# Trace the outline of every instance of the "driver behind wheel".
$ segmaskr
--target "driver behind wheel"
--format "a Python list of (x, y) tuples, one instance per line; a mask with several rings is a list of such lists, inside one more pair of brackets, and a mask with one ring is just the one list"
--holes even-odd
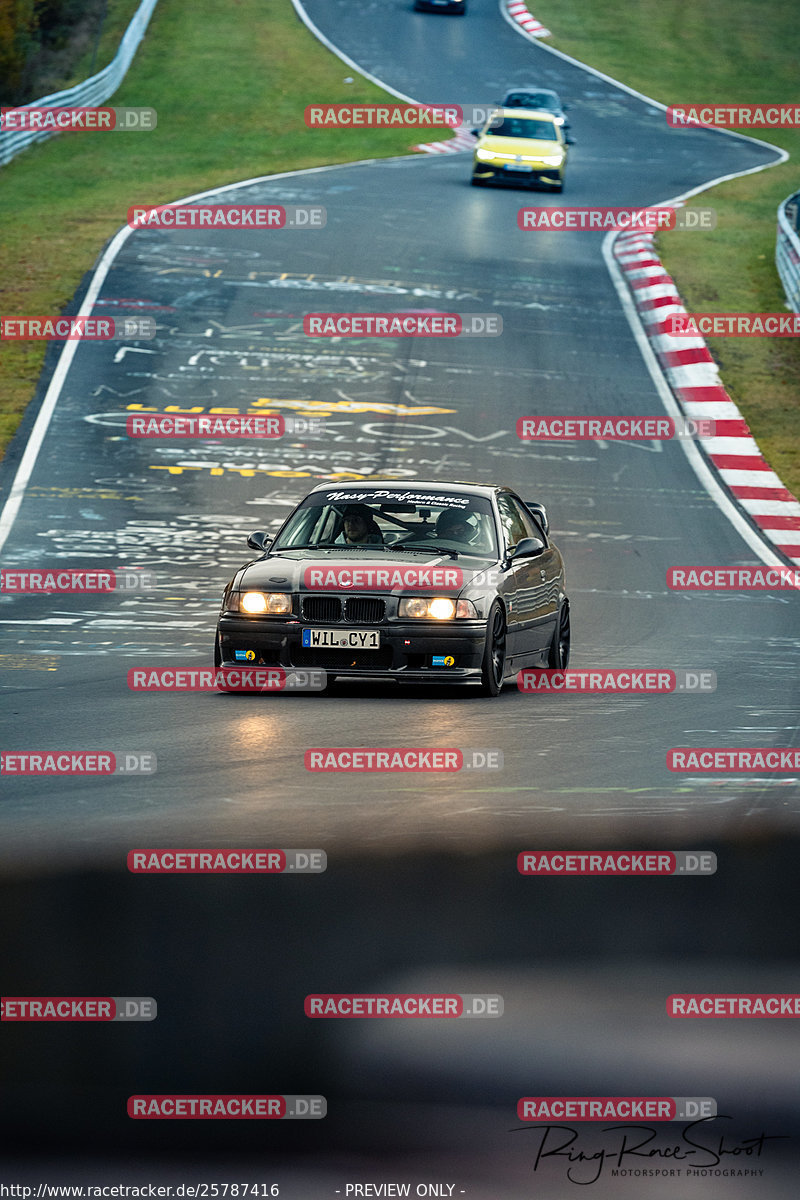
[(336, 539), (336, 544), (358, 545), (383, 544), (383, 537), (370, 509), (366, 506), (361, 504), (353, 504), (346, 507), (343, 514), (343, 530)]

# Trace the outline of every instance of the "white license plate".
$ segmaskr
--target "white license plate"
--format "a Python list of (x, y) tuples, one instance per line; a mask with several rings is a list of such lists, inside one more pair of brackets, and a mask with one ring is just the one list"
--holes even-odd
[(532, 172), (534, 168), (532, 165), (526, 164), (519, 164), (513, 163), (504, 165), (504, 170), (516, 172)]
[(380, 648), (380, 631), (370, 630), (348, 630), (329, 628), (312, 628), (302, 630), (302, 647), (348, 649), (359, 650)]

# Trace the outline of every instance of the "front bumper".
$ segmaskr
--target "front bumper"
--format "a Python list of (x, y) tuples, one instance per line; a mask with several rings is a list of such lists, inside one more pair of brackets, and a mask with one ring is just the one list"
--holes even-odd
[(543, 183), (553, 187), (563, 183), (563, 172), (560, 168), (547, 167), (535, 168), (531, 170), (520, 170), (515, 168), (513, 164), (493, 163), (478, 160), (474, 160), (473, 169), (473, 177), (483, 181), (504, 181), (516, 183)]
[[(237, 615), (221, 615), (218, 625), (219, 647), (224, 665), (280, 666), (286, 668), (319, 668), (339, 676), (345, 676), (439, 682), (468, 682), (480, 677), (486, 634), (486, 621), (481, 619), (446, 622), (392, 620), (360, 627), (380, 630), (380, 646), (377, 650), (359, 649), (357, 644), (348, 649), (302, 646), (302, 630), (316, 627), (311, 623), (293, 618), (243, 618)], [(359, 626), (336, 623), (337, 631), (351, 633), (357, 638)], [(451, 666), (433, 662), (442, 658), (453, 659)]]

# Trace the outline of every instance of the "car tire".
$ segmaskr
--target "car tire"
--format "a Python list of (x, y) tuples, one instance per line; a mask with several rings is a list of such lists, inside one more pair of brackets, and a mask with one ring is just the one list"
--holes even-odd
[(502, 690), (505, 672), (506, 652), (506, 618), (502, 604), (495, 599), (490, 609), (487, 621), (486, 639), (481, 669), (481, 690), (484, 696), (498, 696)]
[(470, 182), (472, 186), (482, 186), (485, 180), (480, 179), (473, 175)]
[(560, 609), (548, 656), (548, 668), (554, 669), (565, 670), (568, 666), (570, 654), (571, 630), (569, 602), (565, 600)]

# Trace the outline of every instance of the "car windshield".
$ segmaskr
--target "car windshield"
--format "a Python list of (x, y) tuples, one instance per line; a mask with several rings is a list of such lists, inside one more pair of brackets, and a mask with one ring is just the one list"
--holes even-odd
[(382, 550), (407, 554), (453, 552), (487, 558), (498, 557), (493, 511), (490, 501), (484, 497), (444, 492), (392, 492), (387, 489), (372, 489), (366, 485), (360, 492), (329, 491), (314, 493), (305, 499), (290, 517), (270, 548), (270, 552), (306, 549), (368, 551)]
[(521, 92), (510, 94), (506, 102), (505, 107), (520, 107), (539, 108), (554, 112), (559, 108), (558, 99), (551, 93), (530, 93)]
[(520, 138), (542, 140), (557, 140), (556, 128), (553, 122), (519, 117), (505, 117), (499, 124), (494, 126), (490, 131), (492, 136)]

